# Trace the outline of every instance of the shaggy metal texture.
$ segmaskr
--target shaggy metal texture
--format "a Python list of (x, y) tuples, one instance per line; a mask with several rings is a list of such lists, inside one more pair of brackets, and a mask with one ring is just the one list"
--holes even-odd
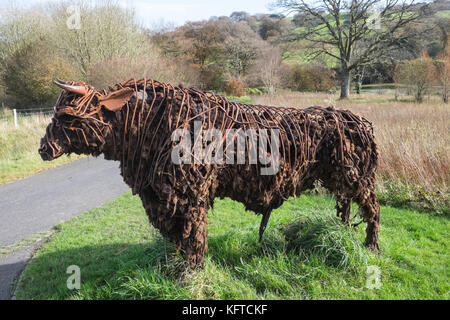
[[(63, 90), (55, 106), (55, 114), (41, 142), (40, 154), (44, 160), (51, 160), (65, 153), (90, 154), (96, 156), (103, 153), (107, 159), (120, 161), (121, 173), (125, 181), (141, 198), (150, 221), (166, 237), (183, 249), (191, 267), (203, 266), (207, 240), (206, 228), (208, 211), (215, 197), (229, 197), (244, 204), (246, 208), (262, 215), (260, 234), (261, 238), (272, 210), (278, 207), (290, 197), (312, 188), (317, 180), (337, 198), (337, 215), (347, 224), (350, 220), (350, 207), (352, 200), (359, 204), (362, 220), (367, 222), (366, 246), (378, 252), (379, 206), (375, 192), (375, 173), (379, 159), (371, 122), (347, 110), (337, 110), (333, 108), (311, 107), (303, 109), (250, 105), (228, 100), (221, 96), (191, 88), (177, 87), (151, 80), (138, 80), (132, 79), (105, 90), (97, 90), (81, 82), (75, 83), (56, 82)], [(195, 138), (197, 127), (202, 130), (215, 129), (224, 139), (233, 135), (231, 141), (239, 139), (236, 131), (249, 132), (253, 130), (259, 137), (263, 131), (272, 139), (278, 133), (275, 145), (271, 144), (265, 155), (278, 155), (274, 174), (262, 175), (260, 171), (271, 164), (252, 163), (247, 152), (253, 147), (261, 151), (260, 146), (252, 146), (249, 138), (245, 140), (246, 150), (225, 147), (224, 158), (235, 161), (198, 161), (176, 164), (171, 156), (177, 143), (171, 135), (177, 130), (183, 129)], [(207, 150), (208, 142), (202, 139), (193, 142), (189, 156), (195, 156), (194, 146), (198, 143)], [(244, 163), (235, 163), (239, 153), (247, 151)]]

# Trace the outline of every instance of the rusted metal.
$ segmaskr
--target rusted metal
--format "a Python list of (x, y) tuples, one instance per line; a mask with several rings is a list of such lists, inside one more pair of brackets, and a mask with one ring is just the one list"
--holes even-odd
[[(365, 119), (347, 110), (336, 110), (331, 107), (311, 107), (304, 109), (250, 105), (228, 100), (222, 96), (192, 88), (177, 87), (152, 80), (140, 79), (131, 79), (106, 90), (97, 90), (81, 82), (66, 83), (58, 81), (57, 85), (64, 89), (55, 106), (55, 114), (41, 142), (40, 153), (44, 160), (51, 160), (65, 153), (89, 154), (97, 156), (103, 153), (106, 159), (120, 161), (121, 174), (135, 194), (139, 194), (151, 223), (179, 247), (183, 248), (191, 267), (203, 266), (206, 247), (206, 236), (207, 213), (215, 197), (229, 197), (244, 204), (247, 209), (263, 215), (260, 230), (262, 236), (272, 210), (278, 207), (287, 199), (313, 187), (317, 180), (337, 198), (337, 214), (344, 222), (349, 223), (351, 201), (358, 203), (362, 219), (367, 223), (365, 245), (378, 252), (379, 206), (375, 192), (375, 173), (378, 162), (378, 154), (371, 123)], [(270, 129), (279, 131), (279, 164), (278, 171), (272, 175), (260, 175), (261, 164), (250, 164), (248, 160), (243, 164), (211, 163), (174, 164), (170, 157), (175, 144), (170, 137), (176, 129), (185, 129), (194, 136), (194, 122), (198, 120), (203, 130), (214, 129), (226, 135), (230, 129)], [(225, 150), (232, 154), (234, 150)]]

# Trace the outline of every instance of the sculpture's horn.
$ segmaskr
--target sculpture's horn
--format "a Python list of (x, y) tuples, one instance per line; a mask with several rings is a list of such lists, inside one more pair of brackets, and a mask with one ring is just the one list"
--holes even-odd
[(85, 86), (75, 85), (71, 85), (59, 79), (56, 79), (53, 83), (62, 89), (67, 91), (76, 93), (81, 95), (85, 95), (87, 92), (87, 90)]

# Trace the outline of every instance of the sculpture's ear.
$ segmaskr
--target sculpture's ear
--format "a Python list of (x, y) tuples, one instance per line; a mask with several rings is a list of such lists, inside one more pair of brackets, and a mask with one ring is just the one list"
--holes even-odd
[(100, 106), (104, 106), (107, 109), (114, 112), (118, 111), (130, 100), (134, 93), (134, 89), (127, 87), (126, 87), (116, 91), (112, 92), (105, 96), (99, 98), (99, 100)]

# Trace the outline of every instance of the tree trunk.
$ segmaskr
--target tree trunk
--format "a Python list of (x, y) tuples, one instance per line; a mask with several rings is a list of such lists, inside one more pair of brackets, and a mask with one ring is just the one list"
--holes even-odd
[(350, 94), (350, 86), (351, 82), (350, 71), (347, 69), (343, 67), (341, 70), (341, 93), (340, 97), (341, 99), (346, 98), (348, 98)]
[(355, 90), (357, 94), (360, 94), (361, 93), (362, 85), (362, 78), (361, 74), (358, 73), (356, 76), (355, 83)]

